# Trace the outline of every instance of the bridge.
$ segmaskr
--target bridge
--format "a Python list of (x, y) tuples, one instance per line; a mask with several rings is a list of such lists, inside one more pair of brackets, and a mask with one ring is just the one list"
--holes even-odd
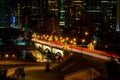
[[(73, 45), (69, 45), (58, 42), (53, 41), (55, 42), (50, 41), (52, 42), (50, 42), (42, 40), (40, 40), (33, 38), (32, 41), (36, 43), (35, 44), (36, 48), (43, 50), (44, 53), (53, 53), (53, 54), (61, 56), (63, 58), (68, 57), (66, 56), (74, 54), (74, 52), (80, 54), (86, 55), (98, 58), (105, 60), (109, 60), (112, 58), (119, 60), (117, 59), (120, 58), (120, 56), (119, 56), (115, 53), (111, 53), (103, 51), (95, 50), (91, 50), (87, 48), (83, 47), (81, 47)], [(66, 53), (65, 51), (71, 52), (69, 53), (71, 54)]]

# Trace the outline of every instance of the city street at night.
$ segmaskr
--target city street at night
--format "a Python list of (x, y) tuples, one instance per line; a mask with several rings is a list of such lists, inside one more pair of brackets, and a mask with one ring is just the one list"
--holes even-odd
[(0, 0), (0, 80), (120, 80), (120, 0)]
[[(37, 64), (35, 66), (35, 64), (27, 66), (24, 67), (25, 75), (25, 80), (64, 80), (63, 77), (63, 75), (59, 73), (54, 73), (53, 71), (47, 72), (45, 72), (45, 69), (46, 63), (41, 63)], [(7, 75), (11, 77), (12, 75), (13, 74), (14, 74), (15, 69), (19, 68), (21, 66), (17, 66), (17, 67), (10, 68), (8, 71)], [(51, 62), (50, 66), (51, 64), (50, 68), (51, 70), (53, 66), (54, 67), (56, 64), (53, 63), (53, 65)]]
[[(43, 66), (41, 67), (41, 66), (37, 66), (37, 67), (26, 67), (26, 69), (29, 69), (29, 70), (25, 70), (26, 71), (26, 77), (25, 77), (25, 80), (33, 80), (34, 79), (34, 80), (65, 80), (63, 79), (63, 75), (59, 73), (55, 73), (51, 71), (51, 72), (45, 72), (45, 66)], [(30, 68), (30, 69), (29, 68)]]

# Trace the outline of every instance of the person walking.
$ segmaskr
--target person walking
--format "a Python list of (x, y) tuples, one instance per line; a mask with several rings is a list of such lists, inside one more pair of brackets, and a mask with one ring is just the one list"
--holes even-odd
[(45, 68), (45, 72), (50, 72), (51, 71), (50, 68), (50, 63), (48, 61)]

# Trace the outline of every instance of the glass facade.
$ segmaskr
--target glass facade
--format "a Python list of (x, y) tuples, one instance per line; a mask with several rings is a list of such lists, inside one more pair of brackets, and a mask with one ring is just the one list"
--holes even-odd
[[(51, 17), (55, 19), (56, 18), (58, 18), (60, 22), (59, 21), (60, 30), (58, 31), (62, 32), (66, 32), (64, 30), (70, 31), (74, 33), (77, 29), (79, 33), (80, 31), (78, 30), (86, 29), (88, 27), (89, 29), (89, 26), (84, 25), (87, 24), (92, 23), (96, 25), (106, 23), (111, 23), (111, 22), (115, 23), (116, 21), (116, 16), (117, 0), (33, 0), (29, 2), (32, 9), (30, 9), (30, 13), (32, 16), (39, 15), (40, 15), (39, 18), (40, 18), (38, 23), (41, 23), (37, 25), (44, 26), (44, 22), (46, 18)], [(32, 17), (32, 19), (37, 19), (37, 17)], [(95, 26), (96, 30), (97, 30), (102, 27), (96, 28)], [(87, 27), (84, 27), (85, 26)]]
[(61, 33), (62, 33), (65, 26), (65, 3), (64, 5), (65, 0), (60, 0), (60, 29)]
[(0, 27), (9, 27), (10, 25), (10, 20), (11, 16), (10, 18), (11, 13), (10, 4), (10, 0), (0, 0)]

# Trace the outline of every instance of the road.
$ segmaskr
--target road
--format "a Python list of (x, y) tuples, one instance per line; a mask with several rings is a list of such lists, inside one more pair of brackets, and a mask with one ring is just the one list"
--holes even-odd
[[(47, 72), (45, 72), (45, 67), (46, 63), (41, 63), (41, 65), (27, 66), (24, 67), (25, 73), (26, 77), (25, 75), (25, 80), (64, 80), (63, 77), (63, 75), (59, 73), (54, 73), (53, 71)], [(11, 76), (14, 72), (16, 68), (12, 68), (8, 70), (7, 76)], [(57, 64), (52, 64), (51, 62), (50, 67), (51, 71), (52, 70), (52, 66), (53, 67)]]
[(26, 72), (26, 76), (25, 80), (64, 80), (62, 76), (61, 75), (60, 76), (58, 72), (57, 74), (52, 72), (53, 71), (49, 72), (44, 72), (45, 68), (46, 67), (28, 67), (31, 69), (24, 71)]

